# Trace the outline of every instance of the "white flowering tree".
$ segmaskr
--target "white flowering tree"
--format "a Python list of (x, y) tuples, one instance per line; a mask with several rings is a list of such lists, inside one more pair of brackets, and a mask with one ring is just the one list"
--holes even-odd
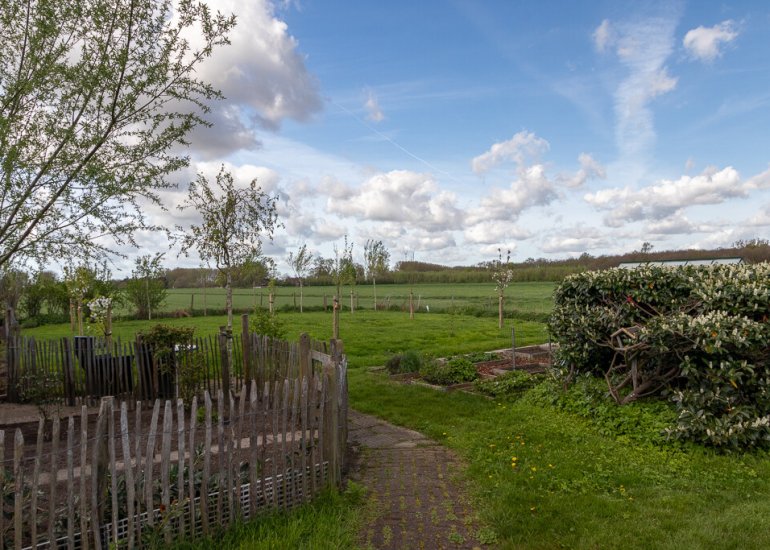
[(498, 247), (498, 259), (492, 262), (492, 278), (496, 285), (495, 289), (498, 294), (498, 325), (501, 330), (503, 326), (504, 292), (509, 285), (513, 278), (513, 271), (511, 267), (511, 251), (507, 250), (505, 262), (503, 260), (502, 250)]

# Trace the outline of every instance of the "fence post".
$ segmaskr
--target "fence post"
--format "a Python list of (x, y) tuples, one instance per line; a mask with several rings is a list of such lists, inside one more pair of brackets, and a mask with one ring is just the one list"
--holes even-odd
[(245, 378), (246, 384), (253, 379), (251, 349), (251, 343), (249, 333), (249, 314), (242, 314), (241, 318), (242, 328), (242, 345), (243, 365)]
[(336, 294), (333, 299), (333, 336), (332, 334), (333, 339), (339, 338), (339, 312), (340, 306), (339, 302), (339, 298)]
[(344, 462), (347, 443), (347, 388), (343, 341), (338, 339), (334, 341), (330, 349), (335, 373), (335, 387), (334, 394), (336, 397), (336, 408), (334, 411), (334, 418), (337, 423), (337, 427), (335, 439), (336, 446), (339, 459), (337, 462), (338, 482), (341, 478), (341, 473), (344, 467)]
[(219, 341), (221, 362), (222, 388), (226, 401), (224, 409), (225, 415), (226, 417), (229, 412), (230, 398), (230, 375), (231, 367), (227, 348), (228, 344), (228, 339), (232, 335), (228, 335), (226, 327), (220, 327)]
[(64, 374), (64, 392), (66, 400), (68, 406), (75, 406), (75, 396), (74, 377), (72, 357), (71, 341), (69, 337), (62, 337), (62, 347)]
[(16, 320), (13, 308), (7, 308), (6, 312), (4, 329), (5, 333), (6, 347), (7, 383), (7, 397), (9, 402), (18, 402), (19, 399), (18, 390), (19, 350), (20, 328)]
[(306, 333), (301, 333), (299, 341), (299, 372), (300, 380), (305, 379), (311, 374), (311, 349), (310, 336)]

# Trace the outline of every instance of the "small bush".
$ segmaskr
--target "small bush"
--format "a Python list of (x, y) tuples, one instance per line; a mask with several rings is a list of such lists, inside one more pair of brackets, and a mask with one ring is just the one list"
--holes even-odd
[(287, 331), (285, 327), (277, 315), (271, 313), (265, 309), (260, 308), (255, 310), (251, 318), (250, 327), (252, 331), (260, 335), (267, 336), (274, 339), (285, 339)]
[(463, 357), (454, 357), (445, 362), (441, 362), (436, 360), (425, 362), (420, 369), (420, 375), (427, 381), (434, 384), (443, 385), (450, 385), (473, 381), (478, 377), (478, 373), (472, 362)]
[(480, 392), (486, 395), (496, 398), (517, 397), (536, 385), (542, 378), (523, 371), (512, 371), (494, 379), (488, 380), (477, 380), (474, 387)]
[(419, 353), (413, 350), (409, 350), (403, 353), (393, 355), (386, 363), (386, 368), (390, 374), (397, 374), (414, 373), (419, 371), (423, 363), (423, 358)]

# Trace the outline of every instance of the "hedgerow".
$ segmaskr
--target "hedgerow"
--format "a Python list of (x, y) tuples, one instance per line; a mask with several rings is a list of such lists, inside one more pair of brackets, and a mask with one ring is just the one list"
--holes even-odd
[(671, 436), (718, 447), (731, 448), (770, 447), (770, 354), (766, 351), (770, 337), (770, 265), (769, 264), (686, 267), (645, 267), (633, 270), (615, 269), (569, 276), (557, 290), (550, 327), (559, 344), (558, 357), (559, 374), (566, 380), (585, 373), (605, 376), (611, 395), (621, 404), (649, 395), (672, 398), (678, 407), (678, 420), (668, 431)]

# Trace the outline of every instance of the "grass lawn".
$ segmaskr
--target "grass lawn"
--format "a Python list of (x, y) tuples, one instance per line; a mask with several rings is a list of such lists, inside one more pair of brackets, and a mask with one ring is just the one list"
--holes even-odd
[[(435, 355), (503, 348), (510, 345), (511, 321), (500, 331), (494, 318), (421, 312), (411, 321), (406, 313), (363, 311), (341, 314), (341, 334), (349, 360), (350, 404), (356, 409), (420, 431), (453, 449), (468, 462), (467, 474), (479, 514), (497, 535), (497, 548), (770, 548), (770, 462), (766, 453), (720, 454), (701, 448), (664, 442), (652, 422), (666, 416), (660, 405), (638, 402), (619, 409), (605, 401), (589, 400), (571, 392), (572, 413), (551, 404), (539, 386), (515, 400), (494, 400), (461, 392), (445, 393), (414, 385), (405, 385), (390, 381), (384, 374), (371, 372), (367, 367), (384, 363), (391, 353), (412, 349)], [(355, 533), (364, 517), (360, 504), (360, 488), (355, 487), (341, 496), (332, 495), (285, 515), (279, 514), (232, 529), (214, 542), (222, 548), (355, 548)], [(323, 341), (331, 336), (331, 314), (322, 312), (280, 313), (292, 340), (303, 330)], [(516, 320), (517, 343), (524, 344), (546, 341), (544, 325)], [(161, 320), (170, 324), (194, 325), (201, 334), (215, 331), (225, 317)], [(24, 334), (48, 337), (67, 335), (68, 325), (24, 330)], [(116, 323), (115, 334), (127, 337), (149, 322)]]
[[(447, 310), (453, 306), (457, 308), (472, 307), (485, 311), (491, 315), (497, 313), (497, 298), (494, 282), (484, 284), (478, 283), (452, 284), (418, 284), (414, 285), (392, 284), (376, 284), (377, 301), (381, 306), (386, 304), (407, 310), (410, 290), (412, 289), (415, 309), (422, 312)], [(507, 310), (514, 309), (518, 311), (536, 313), (549, 313), (552, 307), (552, 294), (556, 284), (551, 282), (512, 283), (505, 293)], [(207, 308), (223, 309), (225, 305), (225, 290), (221, 288), (195, 289), (169, 289), (166, 303), (160, 308), (167, 311), (188, 310), (192, 304), (194, 310), (203, 310), (205, 304)], [(234, 289), (234, 308), (244, 309), (259, 306), (267, 308), (269, 301), (267, 288)], [(323, 308), (325, 298), (329, 307), (336, 290), (333, 286), (309, 286), (302, 289), (304, 307), (314, 309)], [(275, 309), (300, 307), (300, 287), (276, 287), (274, 305)], [(374, 303), (374, 286), (366, 284), (353, 286), (354, 293), (357, 297), (357, 309), (372, 310)], [(342, 289), (341, 304), (345, 310), (350, 306), (350, 286)], [(125, 313), (129, 310), (119, 310), (118, 313)]]

